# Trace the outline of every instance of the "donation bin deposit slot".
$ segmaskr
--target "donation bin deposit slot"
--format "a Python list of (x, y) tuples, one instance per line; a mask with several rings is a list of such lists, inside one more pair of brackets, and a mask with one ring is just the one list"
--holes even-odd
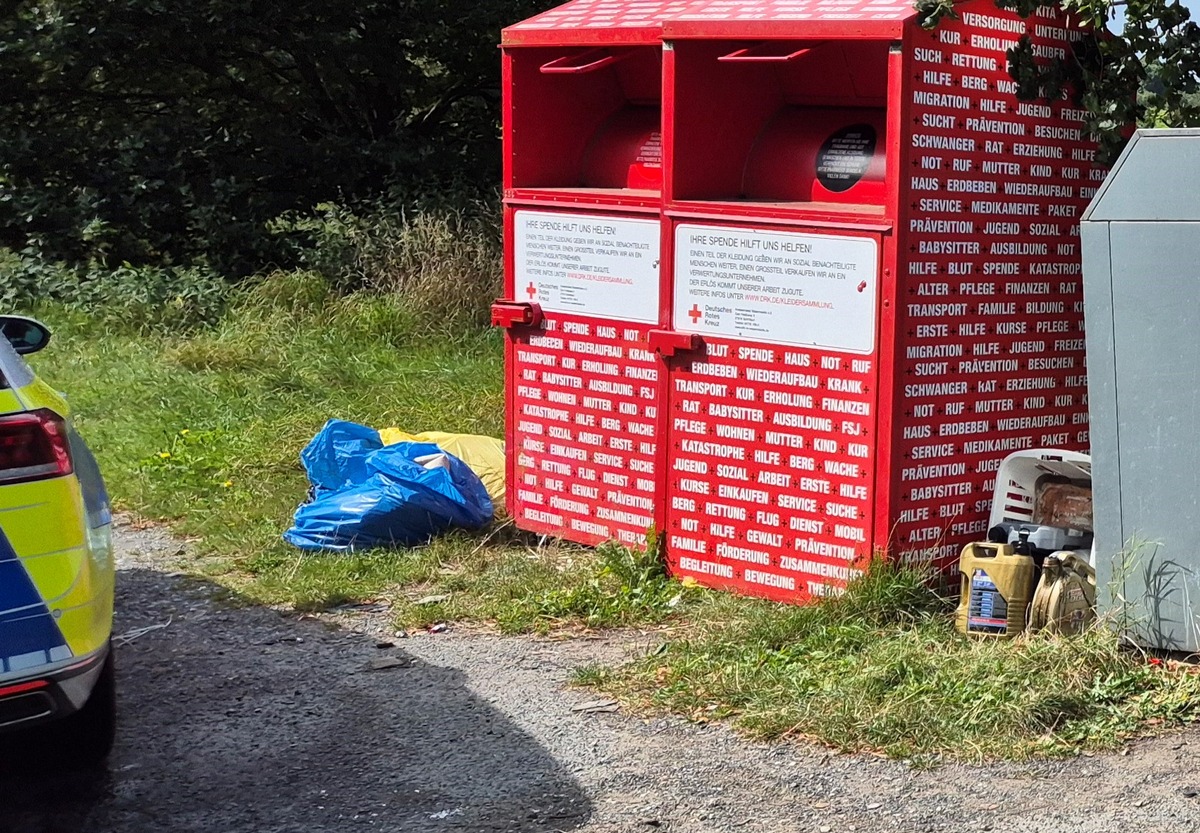
[(624, 190), (628, 193), (606, 195), (627, 205), (631, 199), (655, 204), (662, 181), (661, 132), (661, 46), (600, 47), (582, 46), (536, 47), (508, 50), (510, 70), (510, 187), (514, 189), (584, 189), (595, 192)]
[(882, 206), (885, 198), (887, 43), (879, 41), (700, 41), (676, 41), (673, 52), (675, 141), (673, 151), (672, 201), (803, 203)]

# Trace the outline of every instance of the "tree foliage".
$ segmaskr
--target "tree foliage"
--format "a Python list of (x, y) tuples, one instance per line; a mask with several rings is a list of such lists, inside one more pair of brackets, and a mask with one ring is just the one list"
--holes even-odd
[[(1028, 16), (1041, 6), (1059, 5), (1091, 29), (1093, 36), (1077, 42), (1073, 55), (1043, 63), (1035, 62), (1028, 36), (1009, 52), (1010, 72), (1027, 98), (1043, 88), (1052, 98), (1066, 88), (1089, 115), (1088, 127), (1100, 136), (1102, 152), (1110, 160), (1123, 146), (1128, 126), (1177, 127), (1200, 125), (1200, 102), (1195, 95), (1200, 87), (1200, 28), (1191, 18), (1191, 11), (1178, 0), (1132, 0), (1115, 3), (1110, 0), (998, 0), (998, 4)], [(1122, 31), (1110, 34), (1108, 27), (1118, 6), (1125, 12)]]
[(477, 184), (498, 179), (499, 28), (551, 4), (553, 0), (355, 0), (16, 0), (0, 19), (0, 245), (64, 258), (175, 262), (213, 254), (222, 269), (247, 270), (274, 256), (263, 229), (266, 219), (328, 199), (351, 199), (380, 193), (387, 182)]
[[(1061, 9), (1076, 18), (1088, 32), (1065, 58), (1036, 59), (1030, 38), (1024, 35), (1008, 53), (1010, 75), (1018, 84), (1019, 98), (1056, 98), (1066, 93), (1089, 115), (1085, 127), (1099, 137), (1101, 157), (1111, 162), (1124, 146), (1130, 126), (1169, 127), (1200, 126), (1200, 27), (1191, 18), (1191, 11), (1179, 0), (996, 0), (997, 5), (1027, 18), (1043, 7)], [(953, 0), (916, 0), (922, 24), (931, 29), (945, 16), (953, 13)]]
[[(500, 27), (555, 4), (557, 0), (167, 0), (8, 0), (0, 21), (0, 248), (71, 262), (177, 264), (206, 259), (221, 272), (247, 272), (287, 257), (288, 250), (266, 231), (269, 219), (331, 200), (354, 203), (397, 186), (405, 191), (487, 188), (499, 180), (499, 63), (496, 47)], [(1123, 33), (1107, 36), (1113, 0), (996, 0), (1026, 17), (1043, 5), (1058, 5), (1092, 25), (1095, 36), (1081, 40), (1067, 60), (1035, 61), (1027, 40), (1010, 52), (1010, 71), (1026, 97), (1070, 91), (1111, 153), (1122, 145), (1122, 127), (1135, 123), (1171, 126), (1200, 125), (1200, 30), (1179, 0), (1126, 0)], [(952, 12), (953, 0), (916, 0), (926, 25)]]

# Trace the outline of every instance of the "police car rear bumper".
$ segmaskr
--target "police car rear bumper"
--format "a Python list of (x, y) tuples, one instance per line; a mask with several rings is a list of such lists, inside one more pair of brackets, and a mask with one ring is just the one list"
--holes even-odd
[(0, 732), (23, 729), (38, 724), (67, 716), (79, 710), (87, 701), (102, 670), (110, 648), (106, 647), (84, 659), (52, 673), (38, 675), (23, 680), (7, 681), (0, 686)]

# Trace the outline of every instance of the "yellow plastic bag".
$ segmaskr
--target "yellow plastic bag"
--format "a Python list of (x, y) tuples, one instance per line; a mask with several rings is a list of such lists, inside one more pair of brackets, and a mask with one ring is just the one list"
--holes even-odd
[(390, 445), (402, 442), (423, 442), (436, 444), (444, 451), (458, 458), (468, 465), (482, 481), (498, 512), (503, 508), (505, 500), (505, 447), (503, 441), (486, 436), (433, 431), (411, 434), (397, 428), (386, 428), (379, 431), (383, 444)]

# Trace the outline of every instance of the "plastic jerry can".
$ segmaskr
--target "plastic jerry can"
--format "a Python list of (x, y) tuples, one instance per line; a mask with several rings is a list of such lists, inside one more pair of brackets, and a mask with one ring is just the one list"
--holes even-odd
[(1015, 553), (1013, 545), (982, 542), (968, 544), (961, 553), (959, 563), (961, 582), (960, 601), (956, 618), (956, 625), (959, 631), (967, 635), (1012, 638), (1024, 631), (1034, 584), (1035, 566), (1032, 556)]

